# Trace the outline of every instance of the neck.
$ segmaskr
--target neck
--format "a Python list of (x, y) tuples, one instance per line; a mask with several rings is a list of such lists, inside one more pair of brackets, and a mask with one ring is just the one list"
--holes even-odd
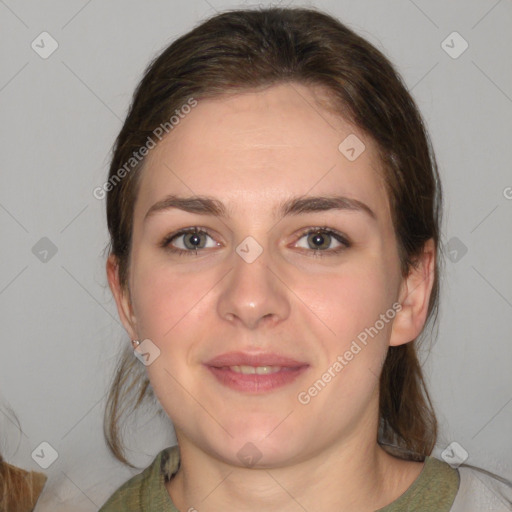
[(242, 468), (228, 464), (201, 451), (182, 436), (178, 436), (181, 459), (180, 470), (167, 485), (168, 492), (179, 510), (207, 512), (227, 509), (244, 511), (277, 510), (288, 512), (300, 510), (319, 510), (343, 512), (356, 511), (373, 511), (383, 507), (398, 498), (413, 482), (423, 467), (423, 463), (404, 461), (388, 454), (373, 440), (365, 443), (357, 436), (319, 452), (305, 461), (295, 465), (270, 468)]

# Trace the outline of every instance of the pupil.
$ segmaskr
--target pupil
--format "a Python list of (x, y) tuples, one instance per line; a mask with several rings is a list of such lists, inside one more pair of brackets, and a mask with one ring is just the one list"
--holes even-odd
[(325, 239), (324, 235), (317, 233), (312, 236), (313, 243), (314, 243), (316, 247), (314, 248), (318, 248), (324, 245), (325, 245)]
[(190, 235), (188, 239), (186, 238), (185, 237), (186, 244), (189, 248), (196, 249), (201, 244), (200, 235), (196, 233), (194, 233)]

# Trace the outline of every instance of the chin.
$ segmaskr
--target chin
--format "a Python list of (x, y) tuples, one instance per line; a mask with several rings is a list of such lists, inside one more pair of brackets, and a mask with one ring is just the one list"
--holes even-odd
[(261, 468), (267, 468), (285, 465), (291, 460), (301, 456), (303, 443), (296, 439), (292, 438), (290, 430), (279, 431), (265, 428), (258, 429), (254, 427), (247, 431), (242, 431), (239, 433), (231, 432), (234, 438), (228, 437), (229, 441), (224, 440), (217, 444), (217, 450), (222, 459), (226, 462), (240, 467)]

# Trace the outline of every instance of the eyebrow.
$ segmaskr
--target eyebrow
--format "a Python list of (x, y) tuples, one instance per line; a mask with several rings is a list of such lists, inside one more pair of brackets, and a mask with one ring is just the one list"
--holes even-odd
[[(371, 219), (376, 220), (376, 215), (372, 209), (364, 203), (356, 199), (336, 195), (334, 196), (303, 196), (293, 197), (280, 203), (273, 211), (276, 218), (282, 218), (286, 216), (291, 216), (323, 211), (336, 210), (347, 210), (361, 212), (367, 214)], [(220, 201), (215, 198), (208, 196), (200, 196), (182, 197), (174, 195), (170, 195), (151, 206), (144, 216), (144, 222), (155, 213), (173, 209), (179, 209), (191, 213), (202, 215), (211, 215), (216, 217), (229, 218), (230, 216), (225, 205)]]

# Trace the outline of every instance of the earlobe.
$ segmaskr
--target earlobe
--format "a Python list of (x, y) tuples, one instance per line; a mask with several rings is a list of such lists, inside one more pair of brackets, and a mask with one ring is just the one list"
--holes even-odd
[(430, 297), (434, 281), (435, 273), (435, 266), (436, 250), (434, 241), (430, 239), (425, 243), (423, 251), (416, 260), (415, 265), (411, 267), (409, 274), (402, 281), (399, 294), (399, 301), (402, 307), (394, 319), (389, 345), (393, 346), (398, 346), (409, 342), (418, 337), (424, 326), (427, 317)]
[(110, 289), (114, 297), (120, 319), (131, 339), (137, 339), (136, 320), (130, 300), (129, 291), (121, 286), (119, 278), (119, 267), (117, 257), (111, 254), (108, 258), (106, 264), (106, 271)]

